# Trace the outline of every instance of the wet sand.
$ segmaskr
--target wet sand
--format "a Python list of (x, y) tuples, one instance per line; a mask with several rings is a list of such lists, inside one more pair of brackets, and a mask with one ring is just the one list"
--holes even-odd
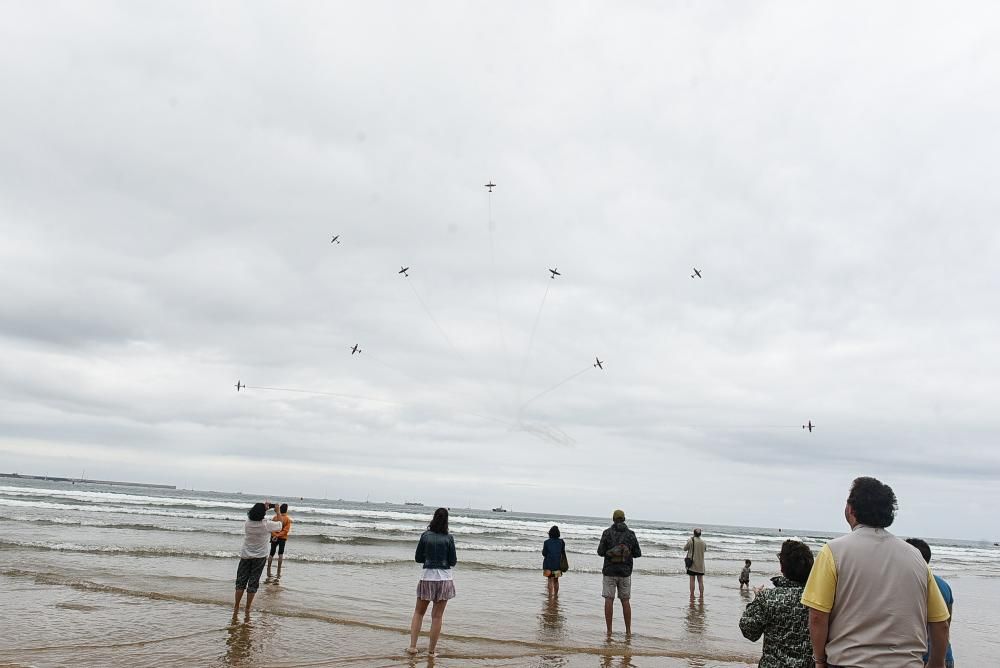
[[(714, 668), (755, 665), (761, 646), (741, 637), (737, 622), (751, 594), (737, 588), (738, 557), (756, 550), (752, 584), (764, 584), (777, 565), (766, 558), (780, 538), (762, 530), (719, 527), (706, 533), (713, 550), (704, 602), (690, 603), (679, 551), (684, 530), (655, 522), (634, 523), (645, 552), (633, 577), (633, 637), (625, 639), (618, 605), (613, 637), (605, 638), (599, 559), (593, 552), (603, 523), (595, 518), (561, 518), (570, 552), (571, 570), (562, 580), (558, 600), (549, 599), (540, 569), (539, 517), (511, 514), (498, 518), (485, 511), (468, 511), (455, 524), (460, 560), (455, 574), (458, 597), (449, 603), (437, 660), (405, 655), (419, 569), (412, 559), (416, 536), (424, 525), (426, 510), (325, 502), (300, 507), (280, 582), (263, 583), (249, 623), (231, 621), (233, 583), (246, 501), (232, 495), (192, 492), (196, 499), (95, 493), (0, 490), (0, 503), (8, 507), (0, 521), (0, 609), (0, 666), (385, 666), (677, 667)], [(996, 601), (1000, 600), (1000, 549), (959, 542), (941, 544), (941, 565), (956, 594), (955, 648), (960, 665), (988, 666), (999, 653)]]

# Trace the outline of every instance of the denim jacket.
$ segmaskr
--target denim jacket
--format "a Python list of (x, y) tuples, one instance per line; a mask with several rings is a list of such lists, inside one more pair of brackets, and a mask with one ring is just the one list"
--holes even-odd
[(426, 530), (421, 536), (416, 549), (415, 561), (423, 564), (423, 568), (448, 569), (456, 565), (457, 559), (454, 539), (451, 534), (439, 534)]

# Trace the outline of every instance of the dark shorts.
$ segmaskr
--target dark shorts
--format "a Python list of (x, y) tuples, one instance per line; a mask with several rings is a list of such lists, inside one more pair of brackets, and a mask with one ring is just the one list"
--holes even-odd
[(270, 555), (274, 557), (276, 550), (279, 555), (283, 555), (285, 550), (286, 539), (274, 539), (272, 538), (270, 542)]
[(702, 576), (705, 574), (693, 571), (689, 569), (687, 569), (686, 574), (690, 576)]
[(251, 593), (257, 592), (259, 587), (259, 582), (261, 574), (266, 564), (267, 558), (263, 557), (260, 558), (241, 558), (238, 566), (236, 580), (235, 589), (240, 590), (245, 590)]

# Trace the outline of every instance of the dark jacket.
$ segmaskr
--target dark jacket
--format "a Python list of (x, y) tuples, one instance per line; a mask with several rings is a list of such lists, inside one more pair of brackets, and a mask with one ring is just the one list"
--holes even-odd
[(763, 635), (763, 649), (758, 668), (813, 668), (812, 647), (809, 634), (808, 611), (800, 602), (804, 586), (779, 575), (771, 579), (774, 588), (761, 590), (746, 607), (739, 624), (741, 632), (747, 639), (755, 641)]
[[(603, 575), (614, 577), (627, 577), (631, 575), (633, 567), (633, 559), (641, 556), (641, 551), (636, 537), (633, 531), (628, 528), (624, 521), (615, 523), (603, 532), (597, 551), (598, 555), (604, 557), (604, 563), (602, 571)], [(611, 549), (620, 544), (627, 544), (632, 554), (622, 562), (614, 562), (605, 554)]]
[(565, 542), (560, 538), (549, 538), (544, 542), (542, 550), (543, 556), (543, 569), (552, 571), (561, 570), (561, 559), (562, 555), (565, 551)]
[(440, 534), (426, 530), (421, 536), (416, 549), (415, 561), (423, 564), (423, 568), (448, 569), (456, 565), (457, 558), (454, 540), (452, 534)]

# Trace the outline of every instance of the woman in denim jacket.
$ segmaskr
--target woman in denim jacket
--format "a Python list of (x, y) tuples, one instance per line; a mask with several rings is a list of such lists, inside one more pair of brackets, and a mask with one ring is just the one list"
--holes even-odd
[(447, 601), (455, 597), (455, 589), (451, 571), (457, 562), (454, 537), (448, 533), (448, 509), (438, 507), (428, 528), (421, 536), (416, 549), (415, 561), (423, 565), (421, 577), (418, 583), (416, 606), (412, 619), (410, 644), (406, 651), (410, 654), (417, 654), (416, 644), (421, 628), (424, 615), (431, 601), (433, 601), (432, 619), (428, 652), (432, 656), (436, 655), (436, 647), (441, 631), (443, 616)]

